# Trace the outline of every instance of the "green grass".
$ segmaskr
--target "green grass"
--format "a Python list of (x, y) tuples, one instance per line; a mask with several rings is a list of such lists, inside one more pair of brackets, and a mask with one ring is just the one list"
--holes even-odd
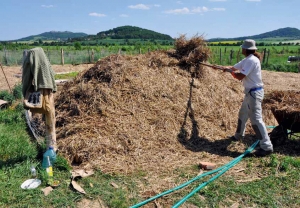
[[(287, 62), (289, 56), (299, 56), (300, 46), (292, 45), (287, 46), (286, 44), (282, 46), (258, 46), (258, 52), (262, 53), (266, 48), (266, 52), (265, 58), (262, 63), (262, 69), (265, 70), (284, 72), (291, 72), (298, 73), (299, 67), (299, 62), (295, 62), (289, 63)], [(245, 57), (241, 54), (241, 50), (240, 46), (210, 46), (211, 51), (212, 53), (209, 62), (216, 64), (225, 65), (233, 65)], [(230, 57), (231, 51), (233, 51), (231, 60)], [(269, 50), (269, 55), (268, 53)]]
[[(54, 178), (58, 179), (63, 182), (60, 186), (50, 193), (47, 197), (43, 195), (41, 189), (47, 187), (47, 179), (45, 170), (41, 167), (42, 155), (45, 150), (38, 146), (27, 131), (25, 122), (22, 116), (22, 112), (14, 110), (7, 109), (5, 110), (0, 110), (0, 191), (0, 207), (27, 207), (28, 204), (31, 207), (75, 207), (77, 202), (83, 198), (86, 197), (92, 200), (100, 196), (110, 207), (127, 207), (135, 201), (131, 201), (128, 197), (130, 190), (134, 185), (130, 179), (122, 176), (111, 176), (102, 174), (100, 170), (96, 171), (94, 176), (78, 180), (77, 182), (83, 187), (88, 194), (85, 196), (75, 191), (70, 185), (70, 167), (67, 161), (58, 154), (56, 162), (53, 167), (54, 171)], [(36, 167), (38, 177), (42, 182), (39, 188), (31, 190), (24, 190), (20, 188), (21, 184), (26, 180), (31, 178), (30, 168), (32, 164)], [(117, 189), (111, 186), (112, 181), (122, 187), (126, 187), (126, 189), (121, 188)]]
[[(140, 196), (141, 192), (140, 185), (147, 186), (147, 173), (140, 171), (126, 176), (119, 174), (110, 175), (102, 173), (101, 170), (95, 170), (94, 175), (84, 178), (77, 178), (76, 182), (84, 189), (87, 194), (81, 194), (75, 190), (70, 186), (71, 178), (70, 172), (71, 168), (68, 162), (58, 153), (57, 160), (53, 167), (54, 171), (54, 178), (61, 180), (61, 185), (55, 189), (46, 197), (40, 189), (47, 187), (47, 178), (45, 170), (41, 167), (42, 155), (45, 150), (42, 146), (39, 146), (29, 133), (26, 126), (22, 106), (16, 104), (17, 100), (12, 100), (12, 107), (0, 110), (0, 207), (76, 207), (78, 202), (83, 199), (95, 201), (102, 200), (108, 207), (115, 208), (125, 208), (136, 204), (146, 199)], [(193, 205), (199, 207), (229, 207), (236, 203), (241, 207), (300, 207), (300, 196), (299, 192), (300, 186), (300, 160), (299, 155), (281, 155), (274, 153), (270, 157), (262, 158), (244, 158), (241, 162), (245, 163), (246, 170), (244, 171), (245, 179), (261, 177), (260, 179), (246, 182), (239, 182), (234, 174), (228, 174), (226, 173), (202, 189), (186, 201), (184, 205)], [(184, 197), (200, 184), (210, 179), (213, 175), (209, 175), (202, 179), (193, 183), (185, 188), (158, 199), (173, 205)], [(179, 169), (175, 169), (171, 175), (175, 175), (174, 182), (178, 185), (189, 180), (199, 174), (198, 166), (194, 165)], [(31, 177), (30, 168), (33, 164), (37, 170), (37, 177), (43, 182), (37, 189), (27, 190), (19, 188), (23, 182)], [(293, 142), (300, 142), (298, 138), (292, 138)], [(118, 187), (112, 186), (112, 183), (117, 184)], [(164, 176), (157, 176), (162, 180)], [(151, 206), (154, 206), (153, 201)]]
[(75, 77), (76, 77), (79, 72), (69, 72), (71, 73), (60, 74), (56, 74), (55, 76), (55, 80), (64, 79), (71, 79)]

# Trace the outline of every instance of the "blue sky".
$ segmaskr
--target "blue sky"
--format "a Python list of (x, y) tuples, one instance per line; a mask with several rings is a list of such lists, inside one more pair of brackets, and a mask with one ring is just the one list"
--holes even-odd
[(82, 32), (94, 35), (99, 32), (126, 25), (136, 26), (169, 35), (175, 38), (184, 33), (188, 38), (197, 35), (202, 35), (207, 39), (219, 37), (226, 38), (255, 35), (286, 27), (292, 27), (300, 29), (300, 0), (180, 0), (182, 1), (174, 0), (1, 0), (0, 13), (0, 40), (12, 40), (51, 31), (61, 31)]

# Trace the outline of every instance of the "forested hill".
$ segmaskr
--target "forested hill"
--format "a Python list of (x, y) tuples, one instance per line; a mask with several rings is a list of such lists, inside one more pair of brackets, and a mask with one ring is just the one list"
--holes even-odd
[(296, 28), (286, 27), (287, 28), (283, 28), (268, 32), (257, 35), (240, 37), (232, 38), (214, 38), (207, 40), (211, 42), (219, 41), (238, 40), (243, 40), (248, 38), (251, 39), (259, 40), (263, 39), (282, 38), (282, 39), (287, 38), (291, 40), (292, 39), (300, 39), (300, 30)]
[(67, 31), (62, 32), (58, 31), (52, 31), (48, 32), (45, 32), (38, 35), (34, 35), (19, 39), (16, 41), (32, 41), (41, 40), (43, 41), (48, 40), (52, 40), (63, 41), (74, 38), (78, 38), (88, 36), (88, 34), (80, 32), (79, 33), (75, 33)]
[(168, 40), (172, 40), (172, 37), (168, 35), (145, 29), (133, 26), (123, 26), (115, 28), (109, 30), (97, 33), (97, 37), (100, 38), (109, 38), (107, 37), (114, 39), (151, 39)]

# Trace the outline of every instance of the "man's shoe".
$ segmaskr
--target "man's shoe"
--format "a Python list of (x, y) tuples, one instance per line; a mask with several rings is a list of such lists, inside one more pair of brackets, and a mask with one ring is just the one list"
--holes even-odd
[(260, 157), (264, 157), (269, 155), (273, 153), (273, 151), (271, 150), (264, 150), (260, 148), (256, 150), (252, 153), (253, 156)]

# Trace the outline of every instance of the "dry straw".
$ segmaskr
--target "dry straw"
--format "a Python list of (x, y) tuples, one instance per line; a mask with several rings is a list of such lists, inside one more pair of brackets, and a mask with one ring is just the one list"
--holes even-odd
[[(119, 55), (112, 55), (98, 61), (94, 66), (78, 75), (73, 81), (66, 83), (57, 95), (56, 100), (58, 145), (61, 153), (72, 162), (84, 166), (88, 164), (100, 169), (106, 173), (115, 173), (130, 174), (137, 171), (145, 172), (151, 185), (155, 186), (156, 176), (163, 175), (171, 177), (174, 170), (197, 164), (203, 160), (223, 164), (229, 161), (237, 154), (244, 152), (245, 145), (241, 144), (235, 145), (226, 137), (233, 134), (236, 126), (238, 110), (244, 95), (243, 95), (241, 83), (233, 79), (230, 74), (209, 68), (201, 68), (197, 63), (207, 61), (210, 53), (202, 37), (194, 37), (188, 40), (182, 35), (175, 43), (175, 51), (158, 51), (133, 56)], [(169, 183), (170, 187), (174, 185), (165, 178), (165, 183)]]
[(289, 120), (288, 123), (300, 122), (300, 92), (298, 91), (294, 91), (290, 90), (288, 91), (284, 91), (274, 90), (267, 95), (264, 101), (264, 104), (265, 108), (271, 110), (280, 125), (284, 120)]

